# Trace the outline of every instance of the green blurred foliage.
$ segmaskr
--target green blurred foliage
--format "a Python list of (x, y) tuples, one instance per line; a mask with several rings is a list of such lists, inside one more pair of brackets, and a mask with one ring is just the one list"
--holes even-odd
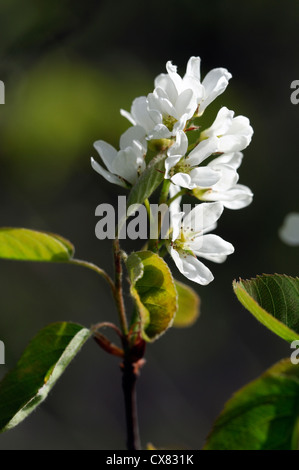
[(125, 123), (119, 112), (120, 103), (129, 103), (132, 92), (132, 80), (125, 76), (121, 87), (116, 77), (108, 77), (84, 63), (70, 61), (55, 57), (50, 57), (25, 73), (21, 80), (15, 83), (13, 88), (6, 98), (8, 103), (1, 117), (3, 122), (1, 130), (3, 155), (7, 160), (7, 164), (13, 168), (14, 178), (23, 185), (34, 189), (46, 191), (63, 183), (80, 157), (88, 161), (88, 153), (95, 152), (91, 147), (92, 142), (100, 138), (109, 141), (117, 147), (118, 137), (124, 131)]

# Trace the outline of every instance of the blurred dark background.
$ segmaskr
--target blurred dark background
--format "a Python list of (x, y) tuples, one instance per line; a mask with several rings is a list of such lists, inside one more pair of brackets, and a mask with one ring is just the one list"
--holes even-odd
[[(235, 0), (209, 2), (198, 0), (164, 2), (67, 0), (54, 1), (32, 0), (0, 0), (0, 78), (6, 85), (6, 104), (0, 106), (0, 210), (2, 226), (15, 226), (57, 232), (75, 244), (77, 257), (95, 262), (111, 273), (111, 242), (97, 240), (94, 233), (96, 206), (103, 202), (115, 203), (120, 190), (105, 181), (90, 168), (90, 157), (97, 155), (92, 145), (95, 140), (104, 139), (117, 147), (120, 134), (129, 126), (119, 113), (120, 108), (129, 109), (134, 98), (152, 91), (154, 77), (165, 70), (165, 62), (171, 59), (183, 75), (190, 55), (201, 55), (203, 76), (213, 67), (226, 67), (233, 75), (228, 88), (209, 109), (211, 120), (222, 105), (249, 117), (255, 133), (240, 170), (240, 182), (251, 187), (255, 195), (252, 206), (239, 211), (226, 210), (221, 219), (217, 233), (235, 245), (236, 252), (222, 265), (209, 264), (216, 280), (207, 287), (195, 286), (202, 300), (202, 314), (195, 326), (184, 330), (170, 330), (159, 341), (147, 347), (147, 361), (137, 386), (142, 445), (150, 442), (159, 447), (200, 448), (214, 420), (231, 394), (279, 359), (290, 354), (289, 346), (264, 328), (237, 302), (232, 290), (232, 280), (239, 277), (249, 278), (262, 273), (298, 274), (298, 249), (283, 244), (277, 236), (285, 214), (299, 209), (298, 192), (298, 143), (299, 106), (291, 105), (291, 81), (299, 79), (298, 48), (299, 4), (293, 1), (253, 0), (245, 4)], [(118, 360), (106, 354), (91, 340), (73, 362), (41, 407), (18, 427), (0, 436), (0, 449), (125, 449), (123, 398), (121, 392)], [(117, 321), (109, 289), (96, 274), (79, 267), (16, 263), (0, 261), (0, 338), (6, 344), (6, 366), (0, 366), (0, 378), (15, 364), (28, 341), (44, 326), (51, 322), (62, 320), (74, 321), (88, 326), (103, 320)], [(123, 249), (133, 249), (132, 243), (126, 242)]]

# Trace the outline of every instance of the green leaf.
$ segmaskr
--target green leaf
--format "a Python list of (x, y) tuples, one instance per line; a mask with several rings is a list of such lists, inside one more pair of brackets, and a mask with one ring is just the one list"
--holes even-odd
[(176, 314), (174, 319), (173, 326), (179, 328), (188, 327), (194, 324), (198, 317), (200, 313), (200, 299), (196, 292), (190, 287), (178, 281), (175, 281), (175, 286), (177, 291), (178, 297), (178, 310)]
[(74, 253), (74, 246), (68, 241), (58, 235), (21, 228), (0, 228), (0, 258), (7, 259), (25, 261), (61, 262), (66, 262), (70, 260)]
[(144, 272), (144, 266), (140, 258), (136, 253), (131, 253), (128, 257), (126, 261), (126, 266), (130, 276), (130, 281), (133, 286), (135, 286), (136, 282), (143, 276)]
[(265, 275), (259, 276), (255, 279), (247, 280), (233, 281), (233, 288), (240, 302), (265, 326), (279, 336), (289, 342), (299, 339), (299, 278), (294, 278), (289, 276), (276, 274), (274, 275)]
[(163, 259), (156, 254), (149, 251), (140, 251), (129, 256), (126, 263), (130, 278), (131, 284), (131, 293), (136, 302), (140, 318), (143, 336), (146, 341), (154, 341), (172, 325), (177, 309), (177, 294), (171, 273), (167, 265)]
[(77, 324), (63, 322), (52, 324), (42, 329), (26, 348), (21, 358), (14, 369), (9, 372), (0, 383), (0, 431), (2, 432), (14, 427), (26, 418), (46, 397), (56, 382), (70, 362), (79, 351), (81, 347), (91, 335), (91, 331)]
[(228, 401), (213, 427), (204, 449), (211, 450), (298, 450), (299, 438), (299, 367), (291, 363), (289, 359), (285, 359), (272, 367), (260, 377), (240, 390)]
[(145, 200), (151, 196), (151, 195), (164, 179), (165, 169), (164, 162), (167, 156), (166, 154), (162, 154), (155, 157), (149, 164), (145, 170), (140, 176), (137, 182), (132, 188), (128, 197), (127, 206), (135, 204), (141, 205)]

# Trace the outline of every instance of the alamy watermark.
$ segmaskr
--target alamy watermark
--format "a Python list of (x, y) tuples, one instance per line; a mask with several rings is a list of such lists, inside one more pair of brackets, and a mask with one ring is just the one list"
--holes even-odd
[(299, 340), (295, 340), (290, 344), (291, 349), (295, 349), (294, 350), (291, 355), (290, 359), (292, 363), (292, 364), (297, 365), (299, 364)]
[(4, 342), (0, 340), (0, 365), (4, 365), (5, 363), (5, 347)]
[(0, 80), (0, 104), (5, 104), (5, 87), (4, 82)]
[[(108, 203), (104, 203), (97, 206), (94, 214), (101, 219), (96, 223), (95, 231), (96, 237), (101, 240), (106, 239), (116, 239), (114, 238), (137, 240), (158, 239), (159, 237), (166, 240), (171, 238), (173, 228), (171, 223), (173, 220), (172, 211), (167, 204), (149, 204), (147, 208), (142, 204), (134, 204), (127, 207), (127, 203), (126, 196), (119, 196), (118, 199), (117, 213), (112, 205)], [(192, 219), (192, 228), (190, 225), (190, 230), (194, 230), (195, 227), (203, 227), (203, 211), (197, 211)], [(183, 204), (182, 209), (182, 217), (191, 211), (191, 204)]]
[(299, 102), (299, 80), (293, 80), (290, 86), (290, 88), (294, 90), (291, 94), (290, 97), (290, 99), (292, 104), (297, 105)]

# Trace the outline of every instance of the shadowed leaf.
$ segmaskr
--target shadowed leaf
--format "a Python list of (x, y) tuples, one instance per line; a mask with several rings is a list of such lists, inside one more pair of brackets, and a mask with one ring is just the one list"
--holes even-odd
[(151, 195), (164, 179), (164, 175), (165, 171), (164, 162), (167, 155), (163, 154), (155, 157), (148, 165), (144, 172), (140, 176), (137, 182), (132, 188), (128, 197), (127, 206), (135, 204), (142, 204), (145, 200), (151, 196)]
[(0, 432), (13, 428), (27, 417), (46, 397), (73, 358), (91, 335), (91, 331), (77, 324), (63, 322), (52, 324), (42, 329), (32, 341), (28, 345), (15, 368), (10, 371), (0, 383)]
[(216, 421), (203, 449), (211, 450), (298, 450), (299, 436), (299, 367), (291, 363), (288, 358), (273, 366), (259, 378), (250, 383), (233, 395)]

